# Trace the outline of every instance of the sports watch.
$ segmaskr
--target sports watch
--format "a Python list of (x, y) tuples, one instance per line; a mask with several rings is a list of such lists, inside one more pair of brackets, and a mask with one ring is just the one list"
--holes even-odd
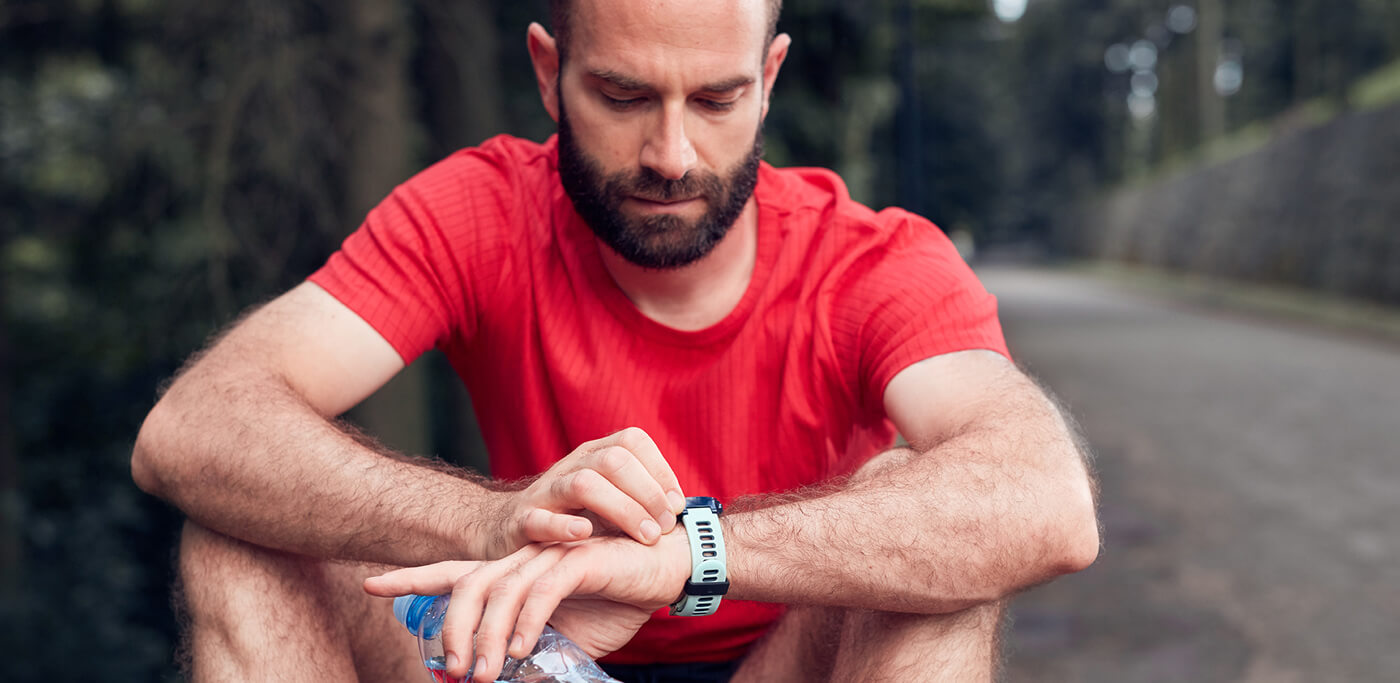
[(715, 612), (729, 587), (724, 540), (718, 519), (724, 507), (717, 499), (710, 497), (687, 497), (685, 509), (678, 515), (678, 520), (685, 528), (689, 543), (692, 562), (692, 573), (680, 598), (670, 606), (670, 614), (680, 616), (707, 616)]

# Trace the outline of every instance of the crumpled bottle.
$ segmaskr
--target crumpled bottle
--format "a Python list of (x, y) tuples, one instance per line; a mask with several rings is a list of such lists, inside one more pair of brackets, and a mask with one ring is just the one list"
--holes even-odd
[[(507, 656), (497, 683), (620, 683), (607, 675), (577, 644), (547, 625), (531, 654), (521, 660)], [(418, 638), (421, 658), (427, 671), (437, 683), (456, 683), (470, 679), (473, 671), (469, 671), (465, 680), (448, 676), (446, 672), (445, 654), (441, 640), (442, 623), (449, 603), (449, 595), (430, 596), (406, 595), (395, 598), (393, 608), (396, 619)]]

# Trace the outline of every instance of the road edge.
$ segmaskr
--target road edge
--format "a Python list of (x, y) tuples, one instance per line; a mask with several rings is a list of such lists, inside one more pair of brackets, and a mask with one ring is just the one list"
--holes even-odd
[(1305, 323), (1400, 344), (1400, 308), (1293, 287), (1249, 283), (1197, 274), (1184, 273), (1146, 266), (1107, 262), (1082, 261), (1063, 264), (1061, 270), (1108, 281), (1137, 291), (1206, 307), (1262, 316), (1276, 320)]

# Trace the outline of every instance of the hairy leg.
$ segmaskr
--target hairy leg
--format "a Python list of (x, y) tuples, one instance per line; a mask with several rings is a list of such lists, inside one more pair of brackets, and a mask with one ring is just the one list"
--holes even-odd
[(1000, 624), (1003, 605), (996, 603), (977, 607), (951, 614), (934, 616), (859, 611), (847, 615), (836, 660), (832, 670), (832, 680), (891, 681), (923, 680), (930, 681), (994, 681), (1000, 667)]
[(189, 679), (197, 683), (224, 681), (296, 681), (315, 680), (412, 681), (424, 676), (412, 637), (394, 620), (389, 602), (366, 595), (360, 585), (364, 577), (381, 572), (385, 568), (369, 565), (322, 561), (254, 546), (187, 522), (183, 531), (179, 559), (180, 586), (177, 595), (185, 631), (182, 652), (187, 661)]
[(830, 681), (909, 681), (986, 682), (996, 680), (1001, 668), (1001, 634), (1002, 606), (999, 602), (945, 615), (924, 615), (809, 607), (792, 609), (751, 652), (733, 679), (737, 683), (781, 680)]
[(843, 626), (847, 610), (815, 607), (791, 607), (764, 638), (758, 642), (746, 657), (733, 679), (736, 683), (746, 681), (815, 681), (830, 680), (843, 632)]
[[(733, 679), (737, 682), (785, 680), (882, 681), (992, 681), (1000, 674), (1003, 603), (993, 603), (943, 615), (905, 614), (864, 610), (806, 606), (791, 607), (765, 638), (754, 647)], [(875, 456), (851, 476), (852, 482), (866, 479), (907, 460), (914, 453), (897, 448)]]

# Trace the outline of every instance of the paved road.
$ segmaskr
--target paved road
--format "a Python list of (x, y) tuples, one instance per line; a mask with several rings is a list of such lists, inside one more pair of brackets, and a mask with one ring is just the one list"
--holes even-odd
[(1304, 326), (1245, 318), (1133, 293), (1101, 280), (1049, 271), (997, 267), (979, 270), (988, 288), (998, 295), (1012, 352), (1072, 407), (1097, 454), (1106, 549), (1094, 568), (1023, 595), (1016, 603), (1009, 678), (1013, 681), (1226, 682), (1400, 681), (1400, 345), (1362, 340)]

